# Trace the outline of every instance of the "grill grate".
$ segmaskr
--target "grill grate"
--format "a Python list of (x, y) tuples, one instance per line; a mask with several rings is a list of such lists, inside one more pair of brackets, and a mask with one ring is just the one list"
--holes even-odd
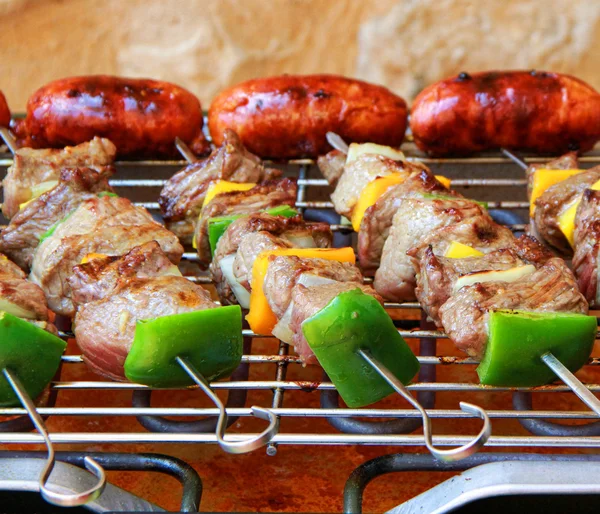
[[(485, 407), (490, 398), (505, 394), (504, 408), (487, 410), (491, 420), (518, 420), (531, 429), (529, 435), (521, 429), (507, 435), (493, 435), (486, 444), (491, 447), (568, 448), (600, 448), (600, 425), (595, 414), (586, 410), (561, 410), (557, 393), (569, 393), (567, 386), (556, 384), (535, 388), (507, 388), (483, 386), (474, 381), (436, 381), (436, 370), (450, 368), (452, 377), (464, 369), (473, 369), (476, 362), (469, 358), (437, 354), (450, 346), (444, 344), (445, 334), (430, 327), (422, 318), (418, 303), (400, 303), (385, 303), (404, 338), (420, 339), (419, 361), (422, 365), (421, 378), (408, 388), (418, 394), (433, 419), (462, 420), (473, 417), (457, 408), (463, 393), (479, 393), (477, 403)], [(270, 345), (275, 351), (269, 354), (251, 353), (252, 341), (263, 337), (244, 329), (248, 353), (242, 358), (252, 377), (255, 366), (268, 366), (270, 379), (247, 378), (248, 373), (240, 373), (241, 378), (212, 384), (214, 388), (228, 393), (262, 391), (271, 393), (261, 406), (270, 407), (282, 420), (282, 429), (266, 450), (273, 455), (278, 444), (307, 445), (363, 445), (424, 446), (423, 435), (410, 433), (420, 426), (418, 411), (400, 407), (403, 401), (396, 397), (383, 408), (347, 409), (338, 406), (337, 394), (326, 377), (320, 382), (313, 381), (297, 357), (288, 354), (289, 347), (282, 343)], [(218, 412), (215, 408), (188, 408), (171, 404), (166, 407), (150, 407), (150, 388), (137, 384), (90, 380), (69, 381), (60, 379), (52, 383), (51, 389), (58, 394), (57, 406), (39, 407), (39, 413), (45, 416), (90, 417), (93, 421), (109, 417), (136, 417), (149, 431), (99, 431), (54, 433), (51, 438), (56, 443), (216, 443), (216, 437), (211, 431)], [(448, 170), (454, 186), (473, 198), (482, 193), (490, 208), (526, 213), (525, 182), (521, 170), (515, 169), (507, 158), (495, 155), (464, 159), (420, 159), (435, 170)], [(127, 161), (117, 163), (119, 178), (110, 182), (124, 195), (154, 212), (159, 209), (155, 198), (166, 179), (186, 163), (182, 161)], [(327, 198), (327, 183), (320, 176), (312, 160), (286, 162), (286, 172), (299, 178), (297, 207), (301, 209), (332, 209)], [(76, 391), (131, 391), (134, 397), (134, 407), (90, 406), (78, 401), (78, 396), (70, 394), (67, 406), (61, 396)], [(313, 433), (295, 433), (283, 420), (300, 419), (327, 419), (336, 430), (322, 430), (323, 424), (317, 425)], [(0, 432), (0, 443), (41, 444), (41, 436), (34, 433)], [(228, 403), (227, 413), (232, 417), (249, 418), (252, 414), (244, 394)], [(289, 406), (288, 399), (308, 391), (320, 393), (320, 407)], [(196, 270), (189, 280), (206, 285), (210, 284), (210, 278), (185, 262), (197, 262), (196, 253), (186, 252), (184, 258), (185, 271)], [(434, 445), (449, 446), (465, 444), (471, 438), (460, 434), (434, 435)], [(189, 431), (174, 430), (184, 417), (203, 417), (210, 421)], [(436, 394), (451, 393), (456, 409), (434, 408)], [(85, 366), (79, 354), (63, 356), (63, 371)], [(598, 379), (599, 356), (590, 360), (583, 373)], [(532, 410), (531, 393), (543, 395), (545, 410)], [(23, 408), (0, 408), (0, 426), (3, 416), (25, 415)], [(585, 165), (600, 163), (600, 153), (594, 153), (581, 159)], [(351, 233), (347, 227), (338, 223), (331, 227), (349, 239)], [(586, 426), (550, 423), (557, 420), (586, 422)], [(408, 142), (404, 150), (410, 158), (420, 158)], [(240, 440), (249, 434), (228, 433), (230, 440)], [(600, 392), (600, 383), (587, 383), (592, 392)], [(405, 329), (407, 314), (417, 329)], [(525, 226), (523, 221), (510, 226), (520, 232)], [(0, 158), (0, 166), (8, 166), (12, 160)], [(526, 159), (530, 162), (544, 162), (543, 157)], [(412, 420), (399, 426), (400, 420)], [(62, 333), (65, 339), (72, 334)]]

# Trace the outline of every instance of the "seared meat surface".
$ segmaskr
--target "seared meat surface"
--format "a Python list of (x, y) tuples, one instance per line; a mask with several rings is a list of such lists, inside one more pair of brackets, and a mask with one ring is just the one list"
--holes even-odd
[(485, 282), (463, 287), (439, 308), (439, 315), (442, 326), (457, 347), (475, 358), (481, 359), (484, 354), (488, 336), (489, 312), (493, 310), (510, 309), (539, 312), (569, 312), (587, 314), (588, 305), (584, 297), (578, 290), (575, 278), (562, 259), (552, 258), (534, 272), (514, 282)]
[(0, 310), (5, 310), (14, 315), (30, 321), (48, 321), (48, 309), (43, 291), (36, 285), (26, 280), (25, 275), (21, 269), (4, 255), (0, 255), (0, 301), (2, 305)]
[(438, 193), (443, 195), (461, 197), (456, 192), (446, 189), (429, 171), (413, 164), (401, 162), (410, 173), (404, 182), (390, 188), (369, 208), (365, 212), (358, 235), (358, 257), (363, 273), (368, 276), (372, 276), (380, 265), (384, 244), (388, 237), (394, 215), (404, 199), (413, 196), (418, 196), (422, 193)]
[(313, 239), (310, 246), (320, 248), (326, 248), (331, 246), (333, 236), (329, 225), (322, 223), (314, 223), (306, 222), (299, 216), (288, 218), (277, 216), (272, 216), (265, 213), (255, 213), (235, 220), (227, 229), (218, 242), (213, 260), (210, 266), (210, 273), (222, 302), (228, 304), (236, 304), (237, 301), (229, 283), (224, 276), (221, 265), (222, 259), (226, 257), (235, 255), (233, 262), (233, 272), (240, 284), (249, 291), (253, 264), (256, 257), (263, 250), (297, 246), (299, 242), (309, 237)]
[(302, 258), (295, 256), (271, 256), (268, 269), (263, 285), (264, 293), (272, 310), (279, 319), (283, 316), (290, 304), (293, 290), (301, 276), (308, 275), (321, 277), (337, 282), (352, 282), (356, 284), (363, 284), (363, 277), (358, 268), (352, 264), (322, 259)]
[(534, 174), (536, 170), (540, 169), (559, 170), (578, 169), (579, 166), (576, 152), (570, 152), (562, 156), (546, 163), (538, 163), (530, 165), (526, 170), (527, 184), (527, 189), (528, 197), (531, 196)]
[(123, 365), (134, 339), (136, 322), (140, 320), (151, 319), (170, 315), (218, 307), (211, 301), (209, 293), (201, 287), (180, 276), (155, 276), (153, 277), (120, 277), (111, 293), (98, 300), (86, 303), (79, 307), (74, 322), (74, 332), (85, 361), (94, 371), (115, 380), (125, 380)]
[(97, 193), (112, 190), (108, 182), (115, 170), (112, 166), (93, 168), (66, 168), (61, 171), (57, 186), (32, 200), (17, 213), (11, 220), (9, 224), (0, 234), (0, 250), (8, 256), (22, 268), (28, 272), (32, 262), (34, 250), (38, 246), (41, 236), (85, 200), (95, 197)]
[(72, 275), (68, 277), (68, 282), (71, 288), (74, 305), (82, 304), (102, 299), (108, 295), (117, 287), (118, 283), (133, 277), (144, 278), (170, 275), (181, 276), (177, 266), (172, 263), (156, 241), (150, 241), (134, 248), (127, 254), (120, 257), (111, 256), (96, 258), (84, 264), (74, 266)]
[(184, 244), (191, 244), (195, 224), (198, 219), (206, 193), (211, 182), (219, 180), (224, 180), (232, 182), (254, 183), (271, 179), (281, 175), (280, 170), (270, 169), (265, 169), (258, 157), (246, 150), (236, 133), (228, 129), (224, 132), (224, 142), (219, 148), (215, 149), (207, 159), (192, 163), (169, 179), (165, 185), (159, 197), (159, 203), (163, 216), (168, 228), (178, 235)]
[(323, 175), (330, 185), (335, 188), (344, 170), (344, 166), (346, 161), (346, 154), (338, 150), (332, 150), (326, 154), (318, 157), (317, 163), (320, 170)]
[(32, 195), (32, 187), (47, 181), (58, 180), (62, 169), (88, 167), (96, 169), (113, 164), (116, 153), (116, 148), (109, 140), (96, 137), (90, 142), (62, 149), (40, 149), (22, 148), (17, 151), (14, 157), (12, 166), (8, 169), (7, 174), (2, 183), (4, 194), (2, 209), (3, 214), (10, 219), (19, 211), (19, 205), (30, 200)]
[(217, 195), (203, 208), (195, 230), (196, 242), (200, 266), (205, 270), (212, 261), (208, 236), (208, 222), (209, 218), (233, 215), (251, 214), (274, 207), (285, 205), (294, 206), (296, 198), (297, 186), (295, 181), (286, 178), (272, 180), (262, 183), (247, 191), (236, 191)]
[(600, 293), (598, 289), (598, 283), (599, 263), (598, 254), (600, 247), (600, 192), (588, 189), (583, 192), (582, 200), (578, 207), (575, 221), (574, 242), (575, 249), (572, 264), (579, 288), (590, 305), (596, 307), (600, 306)]
[(587, 171), (572, 176), (550, 187), (536, 199), (535, 204), (534, 221), (537, 232), (543, 240), (564, 256), (570, 256), (572, 252), (569, 243), (558, 225), (559, 216), (575, 201), (580, 197), (584, 190), (591, 186), (600, 179), (600, 165)]
[(385, 243), (380, 266), (375, 275), (374, 286), (378, 293), (388, 300), (400, 302), (415, 299), (415, 291), (416, 281), (415, 272), (411, 258), (407, 255), (407, 251), (418, 245), (420, 241), (437, 229), (459, 223), (470, 218), (489, 216), (483, 207), (475, 202), (464, 199), (450, 199), (416, 197), (404, 199), (394, 216), (389, 236)]
[(317, 364), (318, 362), (307, 342), (303, 334), (301, 325), (304, 321), (324, 308), (338, 295), (344, 292), (360, 288), (363, 292), (372, 296), (377, 299), (380, 303), (384, 303), (381, 298), (370, 285), (359, 284), (352, 282), (333, 282), (331, 283), (308, 287), (299, 284), (294, 287), (292, 291), (292, 297), (293, 307), (291, 315), (291, 323), (290, 328), (293, 334), (293, 345), (297, 353), (305, 364)]
[(75, 313), (68, 278), (73, 273), (73, 269), (87, 254), (96, 253), (117, 256), (127, 253), (133, 248), (155, 239), (172, 262), (179, 263), (183, 250), (175, 235), (153, 220), (151, 216), (145, 209), (135, 206), (127, 199), (117, 197), (105, 196), (101, 198), (96, 197), (85, 201), (46, 238), (37, 248), (34, 255), (30, 279), (42, 288), (51, 309), (60, 315), (71, 316)]

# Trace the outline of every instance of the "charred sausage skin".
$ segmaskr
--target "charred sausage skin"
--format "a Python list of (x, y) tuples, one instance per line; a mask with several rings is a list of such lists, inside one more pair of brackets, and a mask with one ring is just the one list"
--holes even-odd
[(11, 119), (11, 114), (6, 100), (4, 95), (0, 90), (0, 127), (8, 127), (10, 123)]
[(560, 154), (572, 150), (587, 151), (600, 139), (600, 94), (583, 81), (567, 75), (537, 71), (490, 71), (473, 74), (462, 73), (457, 76), (436, 83), (423, 90), (414, 101), (411, 112), (411, 127), (415, 142), (420, 149), (434, 155), (463, 155), (502, 147), (551, 154)]
[(327, 131), (336, 132), (348, 142), (370, 142), (399, 147), (404, 137), (407, 121), (407, 109), (405, 101), (385, 88), (360, 81), (332, 75), (313, 75), (301, 76), (285, 75), (274, 77), (249, 80), (224, 91), (215, 98), (209, 110), (208, 122), (211, 135), (216, 145), (221, 145), (224, 131), (228, 128), (237, 132), (246, 148), (251, 152), (265, 158), (283, 159), (305, 157), (314, 158), (331, 150), (325, 138)]
[(116, 146), (120, 157), (144, 156), (178, 156), (174, 143), (177, 136), (190, 145), (197, 154), (204, 154), (209, 148), (202, 134), (203, 119), (200, 102), (193, 94), (178, 86), (165, 82), (146, 79), (135, 79), (100, 75), (65, 78), (50, 83), (37, 90), (28, 101), (26, 119), (13, 125), (21, 145), (37, 148), (54, 148), (80, 144), (97, 136), (109, 138)]

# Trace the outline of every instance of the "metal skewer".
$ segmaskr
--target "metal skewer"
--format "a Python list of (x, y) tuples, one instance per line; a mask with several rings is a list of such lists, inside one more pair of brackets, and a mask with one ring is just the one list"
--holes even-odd
[(176, 359), (179, 364), (189, 376), (207, 395), (219, 410), (219, 414), (217, 422), (216, 433), (217, 441), (223, 450), (229, 453), (236, 454), (247, 453), (262, 447), (269, 443), (278, 432), (279, 428), (279, 418), (268, 409), (254, 406), (251, 407), (252, 414), (256, 417), (269, 421), (269, 426), (262, 432), (256, 436), (240, 441), (226, 441), (224, 438), (227, 425), (227, 415), (226, 410), (222, 402), (214, 392), (206, 380), (191, 363), (184, 357), (177, 356)]
[(84, 460), (85, 467), (96, 476), (98, 480), (96, 485), (89, 489), (80, 493), (72, 494), (66, 494), (55, 491), (48, 488), (48, 479), (55, 465), (55, 452), (43, 420), (37, 411), (35, 405), (18, 378), (10, 370), (5, 368), (2, 373), (19, 399), (35, 427), (42, 436), (48, 451), (47, 460), (39, 480), (39, 487), (41, 495), (45, 500), (52, 504), (63, 507), (81, 506), (96, 499), (102, 492), (106, 484), (106, 477), (104, 469), (92, 458), (86, 456)]
[(448, 462), (457, 461), (468, 457), (476, 453), (487, 441), (491, 435), (491, 422), (485, 410), (475, 405), (465, 402), (460, 402), (460, 408), (464, 411), (478, 416), (484, 420), (483, 427), (475, 438), (470, 442), (462, 446), (446, 450), (441, 450), (434, 447), (432, 441), (432, 431), (430, 418), (426, 411), (396, 376), (366, 350), (359, 349), (358, 354), (362, 356), (391, 387), (419, 411), (423, 420), (423, 428), (425, 444), (432, 455), (441, 460)]
[(525, 161), (510, 151), (504, 148), (500, 148), (501, 152), (507, 157), (520, 167), (525, 170), (528, 168), (528, 165), (524, 162)]
[(337, 134), (330, 131), (326, 133), (326, 138), (329, 144), (335, 149), (345, 154), (348, 154), (349, 148), (348, 144)]
[(6, 127), (0, 127), (0, 137), (1, 137), (11, 153), (14, 155), (18, 148), (15, 140), (10, 130)]
[(186, 143), (182, 141), (179, 137), (175, 137), (175, 145), (177, 149), (189, 164), (196, 162), (198, 160), (195, 155)]

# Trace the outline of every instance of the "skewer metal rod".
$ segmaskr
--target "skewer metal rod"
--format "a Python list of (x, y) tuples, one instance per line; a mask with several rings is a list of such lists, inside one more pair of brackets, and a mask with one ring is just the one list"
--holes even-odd
[(600, 400), (568, 369), (551, 353), (545, 353), (541, 358), (544, 363), (566, 384), (567, 384), (574, 393), (593, 411), (600, 417)]
[(507, 149), (503, 148), (501, 150), (502, 153), (520, 167), (525, 170), (528, 168), (528, 165), (521, 159), (513, 153)]
[(0, 127), (0, 135), (11, 153), (14, 155), (18, 148), (15, 140), (10, 130), (6, 127)]
[(186, 159), (187, 163), (193, 163), (197, 161), (195, 154), (191, 150), (186, 143), (182, 141), (179, 137), (175, 137), (175, 145), (177, 149), (185, 159)]

